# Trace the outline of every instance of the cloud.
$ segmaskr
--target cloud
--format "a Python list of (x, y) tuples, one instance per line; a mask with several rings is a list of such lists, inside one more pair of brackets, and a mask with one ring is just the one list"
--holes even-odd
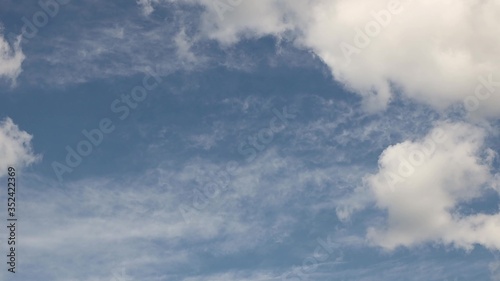
[(20, 168), (34, 163), (40, 157), (34, 154), (31, 142), (33, 136), (24, 131), (20, 130), (17, 125), (13, 123), (12, 119), (8, 118), (0, 122), (0, 177), (6, 175), (7, 168), (11, 166), (15, 168)]
[[(289, 212), (292, 205), (284, 213), (281, 207), (292, 198), (300, 198), (293, 206), (304, 208), (302, 191), (308, 183), (310, 188), (326, 185), (330, 179), (328, 171), (302, 171), (298, 168), (286, 176), (280, 176), (287, 164), (273, 161), (277, 156), (275, 152), (270, 151), (251, 164), (241, 164), (232, 175), (227, 188), (220, 188), (218, 196), (198, 200), (199, 205), (193, 205), (195, 195), (205, 193), (210, 183), (228, 180), (220, 175), (221, 167), (215, 163), (194, 158), (180, 168), (177, 164), (165, 163), (137, 178), (124, 178), (120, 180), (102, 179), (91, 179), (68, 183), (62, 191), (45, 178), (39, 180), (25, 179), (26, 201), (23, 215), (26, 221), (25, 235), (23, 239), (26, 251), (25, 262), (33, 266), (51, 267), (53, 263), (63, 263), (78, 252), (77, 263), (86, 263), (97, 255), (104, 257), (109, 261), (82, 272), (68, 264), (70, 271), (51, 274), (46, 279), (57, 280), (69, 280), (77, 275), (80, 279), (103, 278), (118, 267), (125, 267), (129, 275), (142, 276), (137, 271), (139, 267), (147, 269), (148, 273), (139, 280), (154, 280), (149, 274), (159, 267), (173, 270), (182, 266), (204, 263), (197, 258), (207, 252), (216, 257), (229, 256), (254, 249), (265, 243), (273, 244), (285, 239), (297, 221)], [(186, 222), (180, 208), (183, 204), (189, 207)], [(40, 259), (48, 254), (52, 257), (39, 264)], [(56, 253), (52, 253), (54, 248), (62, 249)], [(171, 279), (181, 280), (178, 276)]]
[[(113, 16), (107, 17), (96, 17), (90, 22), (75, 15), (74, 25), (58, 26), (57, 35), (37, 38), (37, 44), (30, 61), (33, 66), (25, 71), (30, 83), (57, 85), (84, 83), (96, 79), (102, 79), (114, 77), (128, 77), (143, 73), (149, 68), (157, 69), (159, 75), (165, 76), (179, 70), (201, 68), (203, 60), (197, 56), (191, 48), (193, 41), (186, 37), (181, 27), (182, 23), (177, 19), (183, 15), (183, 12), (172, 9), (168, 11), (176, 16), (174, 24), (167, 24), (162, 21), (158, 22), (152, 20), (145, 24), (143, 18), (139, 16), (123, 17), (122, 13), (117, 14), (115, 10), (120, 9), (125, 12), (123, 6), (118, 5), (103, 11), (109, 12)], [(42, 73), (32, 70), (36, 68), (43, 68), (47, 70)]]
[(491, 165), (495, 156), (494, 152), (483, 145), (487, 130), (463, 123), (440, 122), (428, 135), (421, 139), (413, 141), (407, 141), (388, 147), (380, 156), (378, 173), (366, 176), (365, 180), (368, 187), (374, 195), (377, 207), (387, 212), (386, 225), (378, 225), (368, 230), (368, 238), (374, 243), (388, 249), (393, 249), (398, 246), (411, 246), (427, 242), (435, 242), (467, 249), (471, 249), (475, 243), (490, 249), (500, 249), (500, 239), (498, 235), (500, 228), (500, 213), (488, 214), (478, 212), (471, 214), (464, 214), (459, 211), (459, 206), (482, 198), (488, 190), (492, 190), (491, 185), (495, 177), (491, 173)]
[(4, 38), (3, 34), (1, 25), (0, 28), (0, 78), (6, 78), (10, 80), (14, 86), (17, 78), (22, 70), (22, 64), (25, 58), (25, 56), (20, 47), (21, 41), (21, 36), (18, 37), (15, 42), (9, 42)]
[(214, 39), (225, 45), (233, 44), (246, 38), (257, 38), (271, 35), (278, 38), (293, 37), (295, 45), (313, 51), (329, 66), (334, 77), (348, 89), (364, 97), (365, 105), (368, 110), (383, 109), (398, 92), (420, 102), (431, 105), (438, 110), (462, 102), (470, 95), (484, 97), (479, 99), (479, 108), (482, 116), (500, 116), (500, 111), (496, 105), (500, 100), (500, 95), (491, 94), (500, 91), (500, 63), (497, 58), (500, 54), (500, 39), (493, 31), (500, 23), (500, 3), (494, 0), (456, 1), (398, 1), (378, 0), (372, 1), (360, 0), (346, 1), (314, 0), (304, 1), (298, 0), (215, 1), (209, 0), (178, 0), (182, 2), (196, 3), (205, 7), (200, 30), (207, 38)]
[(209, 150), (217, 146), (218, 142), (224, 139), (224, 138), (227, 133), (225, 129), (221, 123), (214, 123), (210, 129), (211, 133), (199, 134), (188, 137), (188, 141), (193, 147), (197, 148), (201, 148), (205, 150)]
[(215, 274), (208, 276), (204, 275), (204, 276), (191, 277), (183, 279), (183, 281), (200, 281), (204, 280), (211, 281), (236, 281), (234, 280), (241, 281), (263, 281), (280, 280), (271, 272), (238, 272), (233, 271), (225, 273)]
[[(113, 272), (123, 267), (133, 280), (153, 280), (158, 268), (172, 272), (185, 267), (205, 267), (207, 262), (199, 258), (208, 253), (217, 259), (264, 251), (272, 251), (275, 245), (289, 243), (294, 230), (301, 227), (299, 217), (313, 218), (318, 211), (318, 200), (323, 202), (323, 210), (329, 208), (336, 188), (329, 189), (346, 173), (336, 167), (310, 168), (300, 160), (292, 156), (280, 156), (276, 148), (269, 147), (251, 162), (241, 161), (228, 177), (221, 172), (226, 163), (219, 163), (194, 157), (183, 164), (168, 160), (153, 169), (142, 172), (140, 176), (128, 176), (118, 179), (90, 179), (66, 183), (63, 190), (46, 178), (34, 179), (26, 177), (23, 216), (26, 222), (23, 239), (25, 263), (30, 267), (39, 268), (50, 280), (103, 280)], [(210, 273), (205, 280), (263, 280), (270, 272), (257, 276), (240, 273), (226, 275), (218, 269)], [(200, 280), (197, 272), (167, 277), (173, 280)], [(82, 271), (78, 265), (94, 260), (97, 255), (106, 260)], [(64, 264), (68, 271), (56, 273), (43, 270), (56, 264)], [(209, 188), (215, 183), (219, 186), (217, 195), (206, 197), (200, 194), (210, 194)], [(190, 212), (184, 216), (180, 208), (184, 204)], [(41, 259), (49, 254), (51, 259)], [(75, 263), (66, 263), (71, 258)], [(54, 252), (55, 247), (61, 251)]]
[(151, 14), (154, 10), (153, 3), (156, 3), (160, 0), (136, 0), (137, 4), (142, 8), (142, 13), (147, 16)]
[(489, 265), (489, 267), (491, 275), (491, 280), (494, 281), (500, 281), (500, 261), (498, 255), (499, 254), (495, 254), (495, 259)]
[[(40, 270), (51, 280), (113, 280), (105, 278), (113, 272), (124, 268), (129, 276), (133, 270), (134, 280), (154, 280), (155, 268), (161, 266), (162, 270), (174, 271), (181, 265), (198, 263), (196, 254), (203, 251), (196, 244), (202, 241), (204, 247), (216, 247), (213, 239), (219, 236), (245, 240), (243, 236), (249, 229), (233, 216), (223, 218), (208, 212), (200, 212), (189, 225), (184, 222), (178, 210), (179, 202), (183, 202), (178, 191), (183, 189), (178, 185), (176, 191), (163, 189), (152, 182), (151, 173), (141, 178), (152, 184), (146, 188), (141, 182), (132, 180), (118, 181), (94, 179), (71, 183), (63, 190), (54, 187), (45, 179), (37, 183), (27, 179), (25, 184), (27, 193), (24, 215), (26, 222), (24, 244), (26, 249), (25, 262), (34, 269), (38, 267), (51, 267), (54, 263), (67, 264), (71, 270), (55, 272)], [(84, 271), (67, 263), (68, 258), (73, 257), (76, 263), (87, 263), (97, 255), (107, 260)], [(41, 259), (50, 254), (51, 260)], [(53, 253), (54, 247), (62, 250)], [(139, 271), (146, 268), (146, 272)], [(40, 265), (39, 260), (44, 260)]]
[[(493, 94), (500, 90), (500, 64), (496, 58), (500, 53), (500, 39), (490, 32), (500, 23), (500, 3), (493, 1), (387, 1), (377, 0), (331, 1), (321, 0), (299, 1), (236, 1), (178, 0), (203, 6), (205, 10), (201, 20), (200, 31), (206, 38), (216, 40), (224, 46), (233, 45), (241, 41), (269, 36), (292, 39), (295, 46), (314, 51), (330, 69), (334, 78), (349, 90), (363, 96), (365, 110), (372, 111), (384, 109), (398, 94), (439, 111), (461, 106), (464, 111), (482, 117), (500, 117), (500, 111), (496, 105), (500, 100), (500, 96)], [(364, 205), (371, 191), (379, 208), (388, 211), (387, 226), (370, 229), (369, 237), (372, 242), (387, 248), (433, 241), (465, 248), (478, 244), (494, 249), (500, 249), (500, 240), (493, 237), (500, 219), (500, 214), (488, 215), (479, 213), (465, 216), (454, 209), (461, 205), (480, 198), (485, 194), (485, 186), (495, 187), (490, 170), (494, 152), (482, 146), (488, 131), (475, 126), (462, 124), (456, 126), (443, 122), (436, 128), (444, 131), (449, 138), (442, 143), (435, 143), (436, 151), (426, 156), (432, 136), (415, 141), (407, 141), (388, 147), (380, 157), (380, 172), (367, 178), (368, 190), (358, 190), (358, 204)], [(416, 149), (424, 152), (425, 164), (400, 181), (387, 183), (386, 175), (398, 172), (401, 158)], [(385, 182), (373, 180), (383, 178)]]

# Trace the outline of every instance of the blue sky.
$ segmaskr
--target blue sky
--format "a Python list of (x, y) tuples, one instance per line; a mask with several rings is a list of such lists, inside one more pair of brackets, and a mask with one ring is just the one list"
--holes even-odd
[[(220, 281), (321, 280), (500, 280), (499, 145), (500, 90), (499, 39), (492, 31), (499, 27), (500, 5), (494, 1), (369, 1), (199, 0), (79, 1), (62, 0), (22, 1), (0, 1), (0, 176), (6, 182), (8, 166), (17, 168), (18, 237), (16, 274), (8, 273), (5, 261), (0, 272), (0, 280), (111, 281), (215, 280)], [(7, 250), (6, 231), (1, 231), (0, 249)], [(0, 202), (6, 206), (6, 185)]]

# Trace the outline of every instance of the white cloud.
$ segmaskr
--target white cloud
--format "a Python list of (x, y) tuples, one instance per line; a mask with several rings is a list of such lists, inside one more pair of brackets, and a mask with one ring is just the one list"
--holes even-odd
[(366, 183), (374, 195), (377, 207), (387, 211), (387, 221), (385, 226), (376, 226), (368, 230), (368, 237), (372, 242), (388, 249), (392, 249), (398, 246), (411, 246), (426, 242), (435, 242), (470, 249), (477, 243), (491, 249), (500, 249), (500, 213), (490, 214), (477, 213), (468, 215), (461, 214), (456, 210), (460, 205), (482, 197), (494, 178), (490, 170), (493, 157), (492, 151), (484, 147), (485, 129), (462, 123), (453, 124), (444, 122), (438, 124), (426, 137), (420, 140), (403, 142), (387, 148), (379, 158), (379, 170), (377, 174), (366, 176)]
[(174, 41), (177, 48), (177, 53), (180, 59), (184, 61), (186, 63), (193, 63), (197, 61), (197, 59), (195, 55), (191, 50), (192, 44), (186, 34), (184, 29), (183, 29), (174, 37)]
[[(317, 202), (313, 204), (308, 199), (323, 198), (325, 204), (331, 201), (333, 190), (328, 189), (343, 173), (334, 167), (310, 169), (301, 161), (290, 156), (280, 157), (275, 149), (269, 148), (253, 161), (248, 163), (242, 161), (227, 179), (220, 171), (226, 166), (195, 157), (180, 167), (178, 163), (167, 161), (137, 178), (125, 177), (119, 180), (95, 179), (68, 183), (62, 190), (45, 178), (34, 180), (26, 177), (23, 214), (25, 221), (23, 244), (26, 251), (25, 264), (50, 268), (55, 264), (65, 264), (69, 258), (76, 263), (64, 265), (69, 269), (58, 276), (50, 276), (52, 280), (69, 280), (77, 275), (80, 280), (104, 280), (114, 270), (123, 267), (138, 280), (156, 280), (137, 272), (138, 268), (148, 270), (157, 266), (173, 271), (188, 264), (195, 267), (202, 263), (198, 258), (200, 254), (208, 252), (216, 257), (237, 255), (242, 252), (253, 251), (263, 245), (284, 243), (298, 224), (294, 212), (303, 211), (312, 216)], [(211, 198), (198, 199), (200, 210), (193, 210), (194, 194), (208, 193), (205, 188), (216, 182), (219, 186), (218, 195)], [(82, 271), (72, 265), (88, 262), (96, 256), (105, 257), (105, 261)], [(230, 280), (258, 280), (268, 275), (256, 276), (239, 273), (235, 275), (219, 275)], [(179, 208), (182, 204), (189, 206), (188, 222), (185, 222)], [(216, 273), (213, 280), (223, 280)], [(172, 280), (183, 280), (178, 276), (172, 276)], [(49, 254), (51, 259), (41, 259)], [(202, 278), (193, 276), (191, 280)]]
[[(369, 110), (383, 109), (399, 89), (409, 97), (440, 109), (459, 103), (478, 89), (480, 95), (491, 95), (488, 90), (500, 92), (498, 82), (489, 88), (483, 86), (480, 77), (486, 78), (491, 75), (493, 81), (500, 81), (500, 38), (493, 32), (500, 24), (500, 3), (494, 0), (454, 1), (401, 1), (399, 6), (388, 0), (354, 0), (350, 1), (312, 0), (265, 0), (243, 1), (238, 5), (230, 5), (241, 1), (184, 0), (184, 2), (197, 3), (206, 7), (201, 28), (203, 34), (224, 44), (233, 44), (244, 38), (271, 35), (281, 37), (293, 32), (296, 45), (313, 50), (330, 68), (336, 80), (342, 83), (349, 89), (362, 95)], [(500, 100), (500, 95), (492, 95), (487, 102), (479, 102), (482, 116), (500, 116), (499, 107), (495, 106)], [(346, 56), (345, 44), (352, 46), (353, 54)], [(366, 35), (365, 28), (372, 28), (374, 36)], [(358, 29), (365, 35), (357, 35), (365, 39), (356, 38)]]
[[(24, 245), (30, 255), (25, 257), (26, 264), (39, 264), (40, 258), (50, 253), (52, 258), (43, 262), (42, 266), (50, 267), (52, 262), (63, 263), (77, 252), (80, 263), (97, 255), (106, 256), (108, 262), (102, 263), (86, 272), (80, 272), (75, 268), (50, 280), (67, 280), (76, 274), (83, 279), (107, 277), (114, 268), (122, 266), (132, 271), (139, 267), (170, 266), (172, 270), (180, 265), (197, 264), (199, 254), (207, 251), (216, 256), (226, 256), (254, 248), (266, 242), (277, 243), (278, 234), (285, 234), (296, 221), (287, 213), (280, 213), (272, 217), (266, 214), (254, 211), (259, 207), (270, 208), (290, 198), (271, 197), (280, 190), (270, 190), (270, 185), (285, 190), (291, 181), (287, 177), (274, 179), (278, 170), (269, 159), (273, 154), (252, 165), (242, 165), (235, 173), (229, 187), (213, 199), (200, 199), (208, 202), (206, 207), (196, 212), (193, 207), (193, 190), (197, 188), (204, 192), (206, 184), (219, 180), (217, 175), (221, 167), (209, 161), (194, 159), (180, 169), (167, 164), (136, 179), (125, 179), (119, 182), (110, 180), (91, 180), (69, 183), (64, 190), (54, 188), (47, 178), (35, 183), (26, 178), (24, 216), (26, 220)], [(189, 222), (184, 221), (179, 208), (183, 204), (190, 207)], [(308, 176), (305, 172), (298, 177), (302, 183), (315, 181), (314, 175)], [(62, 249), (56, 253), (52, 253), (54, 248)], [(153, 280), (145, 277), (140, 280)]]
[[(134, 21), (124, 18), (98, 19), (102, 23), (95, 27), (81, 30), (76, 37), (72, 34), (56, 37), (50, 40), (41, 37), (40, 45), (48, 47), (35, 55), (32, 60), (42, 64), (40, 67), (52, 66), (57, 65), (57, 67), (48, 67), (46, 71), (42, 73), (29, 70), (30, 82), (39, 82), (57, 85), (83, 83), (93, 79), (102, 79), (110, 77), (131, 76), (143, 73), (149, 68), (154, 68), (159, 76), (165, 76), (179, 69), (193, 68), (195, 62), (186, 63), (186, 58), (179, 58), (179, 45), (182, 41), (176, 42), (173, 38), (180, 33), (175, 26), (162, 24), (150, 29), (146, 29)], [(198, 58), (195, 63), (201, 62)]]
[[(243, 1), (238, 5), (231, 1), (185, 0), (185, 2), (201, 4), (206, 8), (202, 18), (201, 33), (227, 46), (248, 38), (256, 38), (271, 35), (281, 38), (293, 34), (295, 45), (313, 51), (329, 66), (335, 79), (344, 84), (346, 88), (363, 96), (366, 110), (382, 110), (398, 93), (439, 110), (460, 104), (470, 113), (484, 117), (500, 117), (500, 95), (495, 95), (500, 89), (500, 64), (497, 58), (500, 53), (500, 38), (492, 33), (500, 23), (500, 3), (491, 0), (479, 1), (406, 1), (398, 2), (383, 0), (368, 1), (364, 0), (342, 1), (312, 0), (308, 1), (272, 0)], [(379, 207), (389, 212), (387, 229), (372, 229), (369, 234), (373, 242), (388, 248), (404, 245), (408, 246), (429, 241), (435, 241), (467, 248), (479, 243), (489, 248), (500, 249), (500, 240), (494, 236), (500, 222), (500, 214), (491, 215), (477, 214), (463, 216), (452, 210), (459, 205), (481, 197), (486, 185), (494, 187), (490, 166), (493, 152), (482, 147), (487, 132), (480, 128), (464, 124), (455, 127), (443, 122), (437, 129), (445, 130), (449, 138), (442, 143), (436, 144), (436, 151), (426, 157), (426, 164), (400, 182), (390, 185), (372, 179), (398, 170), (399, 158), (415, 149), (425, 149), (432, 137), (419, 141), (409, 141), (387, 148), (380, 158), (380, 173), (367, 180)], [(471, 98), (478, 103), (473, 109), (464, 106), (464, 101)], [(375, 35), (366, 35), (370, 28)], [(365, 204), (366, 197), (357, 203)], [(359, 194), (367, 195), (361, 189)], [(354, 52), (349, 54), (346, 48)]]
[(22, 70), (22, 64), (25, 58), (25, 56), (20, 47), (21, 41), (21, 37), (17, 38), (16, 42), (12, 42), (9, 44), (4, 37), (2, 33), (2, 28), (0, 25), (0, 78), (2, 77), (11, 80), (13, 86), (16, 82), (16, 80)]
[(136, 0), (137, 4), (141, 7), (142, 11), (143, 14), (147, 16), (151, 14), (154, 10), (153, 3), (157, 3), (159, 1), (157, 0)]
[(6, 175), (8, 167), (20, 168), (31, 164), (36, 161), (39, 157), (34, 154), (31, 142), (33, 136), (19, 129), (17, 125), (13, 123), (12, 119), (7, 118), (0, 122), (0, 177)]

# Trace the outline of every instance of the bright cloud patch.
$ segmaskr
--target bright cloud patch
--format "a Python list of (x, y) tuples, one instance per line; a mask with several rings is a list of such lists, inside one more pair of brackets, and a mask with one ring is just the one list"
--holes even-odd
[(331, 69), (335, 79), (352, 91), (363, 95), (368, 110), (383, 109), (396, 92), (402, 92), (409, 97), (441, 109), (456, 103), (462, 103), (469, 112), (479, 110), (483, 116), (499, 116), (500, 112), (495, 104), (500, 103), (500, 95), (491, 95), (500, 90), (500, 63), (498, 59), (500, 52), (500, 39), (494, 31), (500, 24), (500, 2), (492, 0), (456, 1), (351, 0), (347, 1), (315, 0), (268, 0), (240, 1), (184, 0), (184, 2), (197, 3), (206, 7), (201, 26), (202, 32), (209, 38), (215, 39), (224, 44), (233, 44), (244, 38), (273, 35), (279, 38), (292, 36), (296, 45), (313, 50)]
[(431, 133), (421, 140), (415, 141), (407, 141), (388, 147), (379, 158), (379, 172), (365, 178), (367, 184), (373, 192), (378, 207), (388, 211), (387, 226), (369, 229), (368, 235), (371, 241), (389, 249), (402, 245), (407, 246), (430, 241), (453, 245), (469, 249), (476, 243), (491, 249), (500, 249), (500, 213), (490, 215), (478, 213), (469, 215), (460, 214), (455, 210), (459, 205), (481, 197), (493, 178), (490, 172), (490, 166), (495, 155), (493, 151), (484, 147), (485, 130), (461, 123), (456, 124), (440, 123)]
[(157, 0), (136, 0), (137, 4), (142, 8), (142, 11), (144, 15), (149, 15), (154, 11), (153, 4), (154, 3), (159, 1)]
[(0, 77), (10, 79), (13, 84), (20, 73), (21, 73), (22, 69), (21, 65), (25, 58), (20, 46), (20, 38), (12, 45), (7, 42), (1, 33), (1, 26), (0, 29)]
[(39, 158), (33, 152), (31, 144), (32, 136), (26, 132), (20, 130), (16, 124), (9, 118), (8, 118), (0, 123), (0, 177), (5, 175), (8, 167), (13, 166), (17, 168), (28, 165), (36, 161)]

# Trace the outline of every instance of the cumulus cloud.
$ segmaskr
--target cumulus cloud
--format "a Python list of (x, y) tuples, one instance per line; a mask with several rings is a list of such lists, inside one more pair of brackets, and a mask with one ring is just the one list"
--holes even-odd
[(11, 166), (18, 168), (29, 165), (36, 161), (40, 156), (35, 155), (33, 151), (31, 141), (33, 136), (24, 131), (20, 130), (16, 124), (9, 118), (7, 118), (0, 122), (0, 177), (5, 175), (8, 167)]
[(495, 155), (493, 151), (484, 146), (484, 139), (487, 133), (484, 129), (463, 123), (453, 123), (441, 122), (423, 140), (407, 141), (388, 147), (379, 158), (379, 172), (365, 178), (366, 183), (374, 195), (377, 207), (387, 211), (386, 225), (372, 227), (368, 232), (368, 237), (372, 242), (388, 249), (392, 249), (398, 246), (411, 246), (430, 241), (467, 249), (471, 249), (475, 243), (491, 249), (500, 249), (500, 213), (493, 214), (475, 213), (466, 215), (458, 211), (459, 206), (481, 198), (490, 187), (494, 177), (491, 173), (491, 165)]
[(6, 78), (10, 80), (15, 85), (16, 79), (22, 70), (22, 63), (25, 58), (25, 56), (21, 49), (20, 45), (21, 41), (21, 37), (18, 37), (16, 41), (9, 43), (4, 37), (2, 33), (2, 28), (0, 25), (0, 77)]
[(469, 102), (468, 108), (476, 110), (483, 116), (500, 116), (500, 109), (494, 105), (500, 102), (500, 95), (491, 95), (500, 90), (500, 64), (497, 58), (500, 54), (500, 38), (493, 32), (500, 24), (500, 2), (492, 0), (456, 1), (367, 0), (337, 1), (325, 0), (266, 0), (244, 1), (178, 0), (184, 2), (200, 4), (206, 8), (202, 18), (201, 31), (206, 37), (217, 40), (226, 45), (235, 43), (245, 38), (253, 38), (271, 35), (279, 38), (292, 35), (296, 45), (313, 51), (329, 66), (335, 79), (348, 89), (363, 96), (367, 110), (383, 109), (397, 93), (401, 92), (406, 96), (441, 109), (457, 103)]
[[(333, 1), (321, 0), (297, 1), (283, 0), (229, 1), (188, 0), (184, 2), (202, 5), (205, 9), (201, 22), (200, 31), (206, 38), (213, 39), (226, 46), (247, 39), (269, 36), (292, 38), (295, 46), (314, 51), (330, 69), (334, 78), (349, 90), (362, 96), (367, 111), (382, 110), (399, 94), (440, 111), (459, 104), (466, 113), (482, 117), (500, 117), (499, 103), (500, 96), (495, 94), (500, 90), (500, 64), (496, 58), (500, 53), (500, 39), (491, 32), (500, 24), (500, 3), (490, 0), (478, 1), (400, 1), (374, 0)], [(372, 193), (379, 208), (388, 211), (387, 226), (369, 229), (369, 238), (373, 242), (389, 249), (431, 241), (439, 242), (469, 249), (475, 244), (500, 250), (500, 240), (493, 235), (500, 230), (500, 214), (487, 215), (479, 213), (465, 216), (456, 210), (460, 205), (481, 198), (487, 187), (496, 187), (490, 168), (495, 155), (493, 151), (484, 147), (484, 140), (488, 132), (478, 127), (461, 123), (457, 125), (444, 122), (439, 124), (431, 134), (420, 140), (403, 142), (387, 148), (379, 158), (380, 172), (365, 179), (369, 190), (359, 190), (365, 203), (367, 194)], [(421, 163), (400, 167), (405, 158)]]

